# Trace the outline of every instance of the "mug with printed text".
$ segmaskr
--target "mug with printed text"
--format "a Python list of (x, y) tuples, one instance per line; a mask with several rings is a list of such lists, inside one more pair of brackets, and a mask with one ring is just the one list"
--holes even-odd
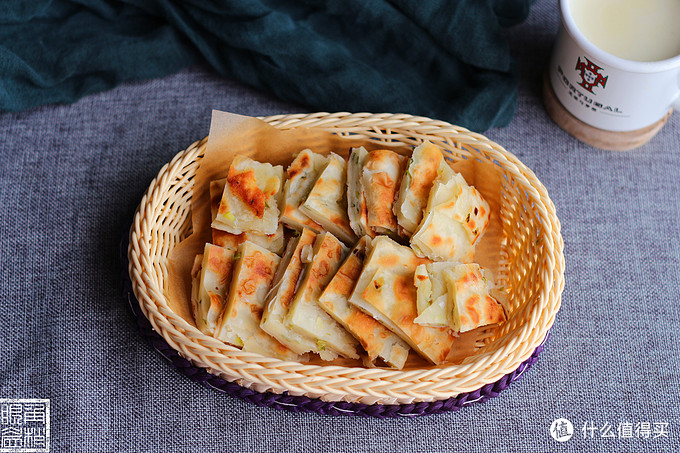
[(671, 109), (680, 109), (680, 0), (560, 0), (562, 20), (549, 67), (549, 81), (557, 100), (571, 115), (590, 126), (606, 131), (633, 131), (645, 128), (663, 119)]

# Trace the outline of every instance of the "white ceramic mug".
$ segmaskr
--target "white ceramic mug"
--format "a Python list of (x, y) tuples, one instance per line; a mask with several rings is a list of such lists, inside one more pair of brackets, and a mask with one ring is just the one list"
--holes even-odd
[(561, 24), (549, 68), (550, 83), (557, 98), (569, 113), (585, 123), (605, 131), (631, 131), (641, 129), (660, 121), (673, 108), (680, 109), (680, 54), (664, 60), (648, 62), (627, 60), (603, 51), (588, 40), (573, 21), (572, 0), (560, 0)]

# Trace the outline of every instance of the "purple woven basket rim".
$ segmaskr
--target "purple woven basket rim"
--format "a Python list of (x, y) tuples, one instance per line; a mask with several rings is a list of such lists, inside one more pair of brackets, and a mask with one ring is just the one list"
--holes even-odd
[(515, 371), (505, 375), (497, 381), (483, 386), (475, 391), (463, 393), (445, 400), (392, 405), (355, 403), (341, 401), (329, 402), (304, 396), (294, 396), (287, 393), (259, 392), (225, 380), (208, 372), (207, 369), (197, 366), (182, 356), (166, 342), (160, 334), (156, 332), (142, 311), (132, 289), (132, 283), (129, 275), (127, 253), (129, 241), (130, 223), (122, 235), (120, 246), (121, 280), (123, 297), (127, 302), (141, 333), (156, 351), (160, 353), (174, 368), (192, 380), (205, 386), (262, 407), (266, 407), (298, 413), (303, 412), (314, 412), (326, 415), (337, 415), (385, 418), (411, 417), (457, 411), (466, 406), (477, 403), (483, 403), (498, 395), (526, 372), (538, 359), (538, 355), (543, 351), (544, 345), (549, 336), (549, 331), (542, 343), (535, 349), (530, 357), (519, 365)]

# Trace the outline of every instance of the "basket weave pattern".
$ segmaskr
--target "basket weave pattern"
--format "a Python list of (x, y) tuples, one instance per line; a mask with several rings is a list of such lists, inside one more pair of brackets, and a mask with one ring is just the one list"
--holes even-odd
[(473, 392), (514, 372), (531, 357), (544, 340), (558, 310), (564, 283), (563, 243), (554, 207), (545, 188), (531, 171), (509, 152), (483, 136), (445, 122), (402, 114), (382, 114), (317, 113), (305, 115), (278, 115), (261, 119), (275, 127), (284, 129), (297, 127), (318, 128), (342, 135), (379, 141), (385, 146), (400, 144), (415, 146), (423, 140), (429, 140), (440, 147), (452, 161), (471, 158), (486, 159), (495, 164), (503, 182), (500, 213), (504, 236), (501, 257), (500, 282), (510, 287), (509, 301), (510, 317), (474, 356), (468, 357), (462, 364), (403, 370), (315, 365), (284, 361), (238, 350), (202, 333), (171, 310), (163, 293), (169, 252), (186, 236), (189, 223), (193, 180), (207, 143), (206, 139), (194, 143), (160, 170), (142, 199), (132, 225), (128, 252), (129, 270), (133, 291), (142, 311), (155, 331), (184, 358), (224, 380), (260, 393), (268, 392), (317, 398), (327, 402), (342, 401), (372, 405), (377, 403), (390, 405), (447, 400), (463, 393)]

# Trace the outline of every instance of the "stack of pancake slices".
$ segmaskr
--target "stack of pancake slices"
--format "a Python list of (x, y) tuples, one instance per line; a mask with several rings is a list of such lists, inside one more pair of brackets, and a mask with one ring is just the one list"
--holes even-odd
[(489, 223), (490, 208), (480, 193), (448, 165), (440, 148), (426, 141), (414, 149), (410, 158), (390, 150), (351, 149), (348, 161), (336, 154), (323, 155), (306, 149), (298, 153), (287, 169), (238, 155), (232, 160), (226, 179), (211, 181), (212, 240), (195, 259), (192, 271), (192, 307), (197, 328), (202, 332), (245, 351), (289, 361), (308, 361), (313, 353), (328, 361), (341, 357), (363, 360), (365, 365), (402, 369), (411, 350), (435, 365), (445, 362), (459, 333), (505, 321), (506, 312), (502, 304), (490, 294), (496, 291), (490, 273), (474, 262), (475, 248)]

